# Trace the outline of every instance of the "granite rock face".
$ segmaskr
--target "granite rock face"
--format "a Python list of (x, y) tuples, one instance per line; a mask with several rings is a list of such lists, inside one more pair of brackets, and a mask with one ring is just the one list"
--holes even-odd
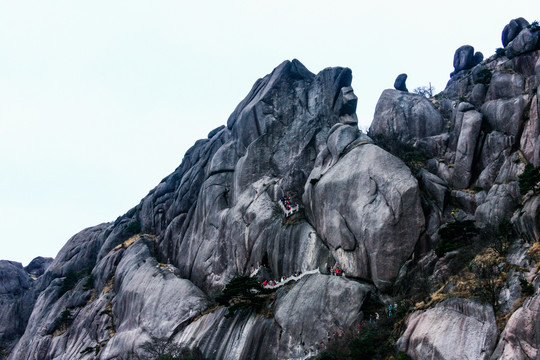
[[(418, 184), (406, 166), (398, 159), (374, 145), (368, 143), (355, 147), (332, 166), (331, 156), (324, 156), (325, 152), (321, 152), (307, 183), (303, 199), (308, 217), (339, 264), (347, 274), (373, 281), (378, 288), (387, 290), (397, 275), (400, 267), (411, 254), (420, 234), (423, 230), (424, 217), (420, 202), (420, 196)], [(387, 172), (390, 167), (393, 171)]]
[(537, 359), (540, 355), (540, 296), (536, 295), (526, 300), (523, 306), (513, 313), (500, 337), (500, 340), (491, 358), (493, 360), (516, 360)]
[(440, 134), (444, 127), (444, 122), (440, 112), (423, 96), (389, 89), (384, 91), (379, 99), (376, 107), (373, 121), (370, 127), (370, 134), (384, 134), (388, 136), (395, 136), (403, 140), (414, 138), (422, 138)]
[[(456, 69), (443, 92), (428, 98), (398, 90), (384, 90), (377, 105), (368, 136), (359, 130), (355, 112), (359, 101), (351, 86), (352, 72), (346, 68), (327, 68), (314, 75), (297, 60), (286, 61), (258, 81), (232, 113), (226, 124), (215, 129), (187, 151), (181, 164), (134, 207), (114, 221), (87, 228), (72, 237), (53, 260), (37, 259), (25, 269), (18, 263), (0, 262), (2, 277), (0, 338), (11, 359), (115, 359), (125, 357), (153, 337), (200, 350), (207, 359), (306, 359), (323, 351), (328, 341), (328, 333), (356, 330), (374, 301), (385, 306), (396, 301), (395, 294), (411, 298), (440, 289), (439, 294), (451, 298), (410, 314), (397, 346), (414, 359), (472, 359), (523, 358), (538, 356), (537, 316), (538, 278), (533, 252), (539, 237), (539, 196), (520, 194), (518, 182), (527, 162), (540, 163), (537, 90), (540, 83), (540, 53), (528, 38), (536, 36), (516, 19), (503, 36), (509, 56), (492, 56), (486, 59), (469, 46), (458, 49), (455, 59)], [(486, 231), (509, 219), (517, 237), (506, 260), (515, 266), (504, 281), (497, 318), (510, 313), (521, 295), (520, 276), (535, 286), (536, 294), (511, 316), (495, 351), (498, 332), (493, 307), (449, 294), (456, 285), (451, 276), (462, 267), (468, 246), (441, 254), (435, 251), (442, 240), (438, 229), (453, 221), (472, 220)], [(262, 295), (264, 304), (256, 310), (247, 308), (229, 314), (213, 301), (231, 279), (239, 275), (276, 279), (301, 271), (303, 277)], [(287, 194), (300, 210), (286, 218), (278, 203)], [(344, 270), (346, 277), (322, 275), (333, 265)], [(470, 243), (476, 244), (481, 239), (472, 236)]]
[(0, 350), (5, 350), (10, 351), (19, 338), (24, 332), (26, 325), (34, 304), (34, 283), (31, 277), (25, 271), (20, 263), (0, 259)]
[(407, 328), (397, 344), (399, 350), (405, 352), (414, 359), (437, 359), (446, 360), (475, 359), (482, 360), (489, 359), (497, 340), (497, 328), (493, 311), (490, 306), (485, 306), (469, 300), (455, 298), (447, 300), (426, 311), (415, 312), (406, 320)]

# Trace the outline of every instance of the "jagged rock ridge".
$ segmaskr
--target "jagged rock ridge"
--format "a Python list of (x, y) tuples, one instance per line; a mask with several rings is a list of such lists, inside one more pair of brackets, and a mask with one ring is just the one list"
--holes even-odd
[[(517, 180), (527, 161), (539, 165), (540, 141), (537, 92), (540, 81), (540, 53), (534, 31), (516, 20), (502, 33), (508, 56), (494, 56), (485, 60), (470, 47), (459, 48), (454, 59), (455, 70), (445, 90), (432, 99), (398, 90), (385, 90), (377, 105), (369, 137), (358, 130), (355, 112), (358, 100), (351, 87), (352, 72), (346, 68), (328, 68), (314, 75), (297, 60), (286, 61), (257, 82), (227, 120), (227, 125), (213, 130), (187, 152), (180, 166), (132, 209), (115, 221), (86, 229), (72, 237), (43, 274), (38, 267), (33, 279), (18, 265), (0, 263), (20, 284), (5, 291), (12, 299), (8, 306), (21, 308), (15, 317), (22, 325), (8, 331), (14, 344), (22, 334), (8, 359), (121, 359), (153, 336), (200, 349), (208, 359), (305, 359), (325, 348), (329, 333), (347, 331), (363, 319), (368, 298), (391, 304), (398, 288), (414, 295), (416, 275), (436, 284), (447, 279), (460, 255), (459, 250), (438, 256), (434, 250), (442, 243), (438, 230), (454, 220), (474, 220), (479, 227), (488, 227), (509, 218), (519, 235), (506, 260), (515, 267), (499, 296), (510, 319), (498, 341), (493, 308), (470, 299), (452, 298), (409, 315), (398, 348), (416, 360), (434, 354), (442, 360), (466, 357), (527, 359), (538, 355), (539, 339), (535, 331), (538, 290), (537, 266), (528, 251), (539, 237), (539, 197), (531, 193), (522, 198)], [(298, 271), (320, 270), (321, 274), (308, 275), (271, 293), (261, 310), (237, 310), (231, 318), (224, 307), (215, 307), (214, 299), (233, 276), (251, 274), (258, 268), (260, 276), (276, 278)], [(372, 139), (385, 137), (422, 151), (426, 157), (423, 167), (410, 166), (375, 144)], [(285, 220), (275, 204), (284, 194), (292, 194), (302, 211)], [(509, 313), (520, 297), (519, 278), (532, 282), (535, 295), (513, 314)], [(326, 276), (326, 268), (337, 265), (344, 269), (347, 277)], [(33, 293), (31, 305), (25, 307), (17, 288)]]

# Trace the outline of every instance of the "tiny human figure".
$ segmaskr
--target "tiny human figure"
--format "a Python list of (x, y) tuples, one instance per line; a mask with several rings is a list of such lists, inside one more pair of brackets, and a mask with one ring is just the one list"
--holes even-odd
[(391, 317), (392, 315), (392, 311), (393, 307), (391, 303), (388, 308), (388, 316)]
[(370, 315), (369, 322), (370, 323), (374, 322), (373, 321), (373, 315)]
[(379, 320), (379, 313), (377, 312), (375, 313), (376, 317), (376, 320)]
[(267, 286), (268, 282), (266, 279), (263, 283), (263, 286)]

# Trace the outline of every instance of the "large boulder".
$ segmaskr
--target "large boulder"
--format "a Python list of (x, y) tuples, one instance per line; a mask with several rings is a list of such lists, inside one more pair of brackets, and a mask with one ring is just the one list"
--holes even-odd
[(524, 121), (523, 114), (529, 102), (529, 95), (521, 95), (510, 99), (500, 99), (486, 102), (481, 108), (481, 112), (487, 119), (490, 126), (495, 130), (517, 137)]
[(399, 351), (405, 352), (414, 360), (434, 359), (443, 360), (458, 360), (467, 359), (484, 360), (488, 359), (497, 341), (497, 327), (492, 307), (488, 305), (483, 305), (471, 300), (453, 298), (446, 300), (432, 308), (424, 311), (416, 311), (406, 319), (406, 330), (397, 343)]
[(506, 47), (506, 54), (509, 58), (513, 58), (519, 55), (532, 51), (540, 49), (540, 31), (536, 30), (536, 31), (529, 28), (524, 28)]
[(453, 62), (454, 70), (453, 74), (457, 74), (459, 71), (470, 69), (481, 62), (482, 62), (483, 58), (483, 54), (479, 52), (475, 53), (473, 47), (469, 45), (465, 45), (458, 48), (455, 52)]
[(510, 219), (514, 211), (519, 204), (521, 198), (517, 182), (511, 182), (507, 184), (496, 184), (492, 186), (488, 193), (484, 203), (477, 207), (475, 214), (475, 218), (482, 228), (485, 225), (497, 226), (502, 220)]
[(423, 96), (416, 94), (406, 93), (397, 90), (387, 89), (381, 95), (376, 106), (373, 122), (370, 127), (370, 134), (381, 134), (390, 137), (397, 137), (404, 141), (413, 138), (422, 138), (439, 134), (444, 130), (445, 123), (441, 115), (429, 100)]
[(408, 92), (406, 85), (407, 74), (403, 73), (399, 75), (398, 75), (394, 83), (394, 87), (396, 90)]
[(452, 185), (457, 188), (468, 188), (472, 174), (472, 166), (477, 142), (482, 122), (482, 115), (476, 111), (472, 110), (466, 112), (463, 117), (462, 124), (456, 151), (455, 164)]
[(35, 258), (24, 268), (26, 272), (36, 277), (38, 277), (42, 275), (48, 268), (53, 261), (55, 259), (48, 257), (45, 258), (40, 256)]
[[(345, 278), (317, 274), (305, 276), (297, 283), (278, 290), (276, 294), (277, 299), (270, 309), (262, 310), (267, 316), (248, 310), (236, 311), (232, 317), (226, 318), (227, 309), (220, 309), (205, 315), (193, 322), (175, 336), (173, 342), (199, 348), (207, 358), (218, 360), (234, 360), (301, 359), (310, 353), (314, 355), (321, 350), (320, 344), (327, 341), (328, 335), (336, 331), (341, 332), (351, 327), (361, 316), (361, 309), (364, 299), (370, 294), (370, 286)], [(274, 313), (273, 318), (267, 313)]]
[(528, 21), (521, 17), (509, 21), (511, 22), (504, 27), (501, 38), (503, 47), (506, 47), (521, 31), (529, 26)]
[(486, 100), (507, 99), (515, 97), (523, 94), (525, 85), (525, 81), (523, 77), (519, 74), (515, 73), (509, 73), (498, 71), (493, 73), (486, 96)]
[(514, 312), (508, 321), (505, 328), (500, 337), (500, 340), (490, 360), (519, 360), (538, 359), (540, 356), (540, 295), (538, 294), (524, 301), (523, 306)]
[(276, 302), (274, 319), (282, 330), (278, 358), (300, 358), (305, 355), (307, 349), (315, 349), (318, 344), (326, 342), (329, 335), (336, 331), (341, 332), (352, 327), (361, 315), (361, 306), (370, 292), (370, 287), (341, 277), (320, 275), (314, 275), (304, 278), (285, 295)]
[(368, 143), (362, 143), (341, 157), (335, 165), (328, 167), (331, 157), (323, 151), (318, 156), (315, 167), (306, 184), (303, 200), (308, 218), (329, 248), (335, 259), (348, 275), (372, 280), (379, 289), (388, 289), (397, 275), (401, 266), (411, 254), (424, 226), (424, 218), (421, 206), (418, 184), (405, 164), (395, 157), (378, 147)]

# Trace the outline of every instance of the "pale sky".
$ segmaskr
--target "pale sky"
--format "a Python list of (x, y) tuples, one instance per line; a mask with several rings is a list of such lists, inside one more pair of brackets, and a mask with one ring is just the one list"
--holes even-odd
[(540, 1), (383, 1), (367, 5), (362, 1), (298, 1), (292, 0), (252, 1), (16, 1), (0, 0), (0, 252), (0, 258), (27, 263), (36, 256), (54, 257), (70, 237), (84, 228), (115, 219), (127, 211), (179, 165), (186, 150), (198, 139), (206, 137), (209, 131), (223, 124), (257, 79), (267, 74), (284, 60), (297, 58), (314, 74), (329, 66), (345, 66), (352, 69), (354, 90), (359, 99), (357, 111), (361, 129), (369, 127), (377, 100), (383, 90), (392, 87), (396, 76), (403, 72), (408, 73), (408, 90), (431, 82), (438, 92), (444, 88), (451, 72), (454, 50), (468, 43), (487, 58), (501, 45), (501, 30), (513, 18), (523, 16), (530, 22), (540, 19)]

